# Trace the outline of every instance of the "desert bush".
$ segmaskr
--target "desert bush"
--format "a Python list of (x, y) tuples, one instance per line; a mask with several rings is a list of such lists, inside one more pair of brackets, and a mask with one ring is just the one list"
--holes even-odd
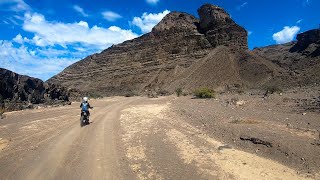
[(260, 123), (256, 120), (252, 119), (244, 119), (246, 120), (240, 119), (236, 119), (232, 121), (229, 123), (236, 124), (257, 124)]
[(161, 96), (166, 96), (170, 94), (169, 91), (162, 89), (161, 89), (156, 93), (159, 94)]
[(5, 109), (4, 108), (0, 108), (0, 118), (1, 120), (4, 116), (3, 115), (5, 111)]
[(150, 98), (158, 98), (158, 96), (156, 92), (155, 92), (149, 91), (151, 92), (148, 92), (147, 96)]
[(177, 96), (180, 97), (182, 94), (182, 87), (181, 89), (180, 87), (175, 90)]
[(194, 96), (198, 98), (214, 98), (215, 96), (215, 91), (211, 89), (207, 88), (198, 88), (200, 89), (196, 89), (194, 92)]
[(282, 93), (283, 91), (280, 87), (276, 86), (270, 86), (266, 88), (266, 94), (267, 94)]
[(245, 94), (245, 91), (243, 89), (239, 89), (238, 91), (237, 89), (237, 93), (241, 95)]
[(282, 101), (285, 103), (288, 103), (294, 100), (291, 99), (286, 97), (285, 98), (284, 97)]
[(135, 93), (131, 91), (129, 92), (128, 92), (123, 96), (127, 97), (131, 97), (135, 96)]
[(102, 98), (104, 97), (100, 94), (95, 92), (90, 92), (90, 94), (89, 92), (87, 96), (93, 99), (97, 99)]

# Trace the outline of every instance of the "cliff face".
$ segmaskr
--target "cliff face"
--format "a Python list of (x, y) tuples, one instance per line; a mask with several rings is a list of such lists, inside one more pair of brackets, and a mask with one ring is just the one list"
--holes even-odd
[(56, 85), (48, 83), (45, 83), (39, 79), (34, 78), (17, 74), (11, 71), (4, 69), (0, 68), (0, 107), (5, 108), (9, 110), (17, 110), (22, 109), (29, 104), (52, 103), (57, 100), (59, 100), (62, 102), (68, 102), (68, 92), (66, 89)]
[(191, 91), (201, 86), (211, 87), (212, 88), (223, 87), (230, 84), (237, 84), (249, 86), (258, 86), (264, 83), (272, 77), (274, 73), (274, 66), (268, 62), (264, 62), (261, 58), (247, 51), (247, 33), (241, 26), (237, 25), (223, 9), (219, 7), (206, 4), (198, 9), (200, 20), (186, 13), (174, 12), (167, 15), (159, 24), (155, 26), (151, 32), (140, 37), (111, 47), (98, 54), (92, 55), (68, 67), (62, 72), (48, 80), (48, 82), (58, 84), (84, 92), (89, 92), (89, 95), (123, 95), (129, 93), (141, 94), (149, 92), (156, 92), (167, 91), (172, 92), (179, 87)]
[(310, 30), (308, 31), (297, 35), (297, 41), (295, 45), (291, 48), (290, 47), (290, 52), (298, 52), (308, 56), (315, 57), (320, 56), (320, 29), (313, 29), (315, 30)]

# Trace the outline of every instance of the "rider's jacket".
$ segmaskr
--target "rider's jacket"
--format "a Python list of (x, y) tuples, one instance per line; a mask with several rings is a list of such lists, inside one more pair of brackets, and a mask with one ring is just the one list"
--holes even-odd
[(84, 111), (88, 111), (89, 109), (90, 108), (91, 108), (90, 104), (87, 102), (82, 102), (80, 105), (81, 110)]

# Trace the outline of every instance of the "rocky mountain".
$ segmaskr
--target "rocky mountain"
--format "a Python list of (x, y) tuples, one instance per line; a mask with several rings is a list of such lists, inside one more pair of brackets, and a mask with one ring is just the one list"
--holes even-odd
[(292, 86), (319, 85), (320, 81), (320, 29), (313, 29), (315, 30), (310, 30), (297, 35), (297, 41), (279, 45), (274, 45), (266, 47), (253, 49), (253, 52), (276, 65), (283, 70), (281, 76), (277, 77), (273, 83), (278, 85), (287, 87)]
[(65, 103), (69, 101), (69, 93), (67, 89), (50, 83), (45, 83), (39, 79), (17, 74), (11, 71), (1, 68), (0, 69), (0, 107), (9, 110), (18, 110), (23, 109), (33, 104), (47, 103), (48, 104), (61, 103)]
[(205, 4), (198, 9), (199, 19), (189, 14), (178, 12), (172, 12), (163, 18), (161, 22), (153, 28), (151, 32), (134, 39), (111, 47), (97, 54), (92, 55), (68, 67), (62, 72), (48, 80), (48, 82), (62, 85), (67, 87), (77, 89), (80, 93), (88, 93), (92, 96), (99, 95), (107, 96), (114, 95), (124, 95), (130, 93), (136, 94), (165, 93), (167, 92), (172, 93), (178, 88), (182, 88), (184, 92), (191, 92), (195, 89), (201, 87), (205, 87), (217, 89), (221, 89), (237, 87), (258, 88), (269, 85), (277, 81), (281, 81), (282, 76), (289, 71), (271, 60), (266, 58), (267, 54), (262, 50), (249, 51), (247, 43), (247, 31), (242, 27), (234, 22), (226, 11), (216, 5)]
[(140, 37), (111, 47), (98, 54), (92, 55), (68, 67), (62, 72), (48, 80), (48, 82), (61, 84), (67, 87), (78, 89), (79, 91), (102, 95), (124, 95), (128, 93), (142, 94), (150, 92), (172, 92), (178, 87), (182, 88), (186, 91), (192, 91), (199, 86), (203, 86), (215, 88), (231, 84), (238, 84), (253, 85), (262, 84), (273, 76), (276, 67), (271, 63), (247, 51), (247, 33), (245, 29), (235, 23), (230, 17), (222, 8), (212, 5), (206, 4), (198, 9), (200, 19), (185, 13), (173, 12), (164, 17), (162, 21), (152, 29), (152, 31)]

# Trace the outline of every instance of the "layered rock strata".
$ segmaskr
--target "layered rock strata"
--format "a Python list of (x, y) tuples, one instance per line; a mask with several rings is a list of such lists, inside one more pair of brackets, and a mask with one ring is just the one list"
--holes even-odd
[(142, 94), (150, 92), (166, 92), (173, 93), (176, 88), (180, 87), (186, 91), (191, 92), (196, 88), (205, 86), (211, 88), (217, 88), (235, 84), (243, 86), (259, 86), (272, 78), (275, 74), (274, 66), (249, 52), (247, 48), (247, 33), (244, 28), (236, 24), (222, 8), (212, 5), (206, 4), (198, 9), (200, 19), (188, 14), (179, 12), (172, 12), (163, 18), (161, 22), (153, 28), (151, 32), (134, 39), (111, 47), (97, 54), (92, 55), (68, 67), (62, 72), (47, 81), (50, 82), (79, 90), (81, 92), (87, 92), (93, 96), (99, 95), (108, 96), (113, 95), (138, 94)]

